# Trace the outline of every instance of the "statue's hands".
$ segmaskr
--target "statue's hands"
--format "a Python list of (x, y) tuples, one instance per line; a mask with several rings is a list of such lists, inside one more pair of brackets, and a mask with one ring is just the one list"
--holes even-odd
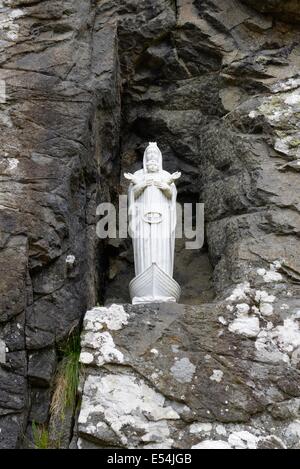
[(167, 190), (169, 189), (169, 185), (166, 183), (161, 181), (157, 181), (153, 184), (157, 187), (162, 190)]
[(163, 191), (163, 192), (167, 198), (171, 198), (172, 196), (172, 190), (169, 184), (165, 182), (160, 181), (156, 181), (155, 184), (155, 186), (159, 188), (159, 189)]
[(152, 181), (146, 181), (144, 180), (141, 182), (137, 180), (133, 181), (132, 179), (132, 183), (134, 184), (133, 189), (135, 196), (136, 197), (137, 197), (144, 191), (146, 187), (152, 185)]

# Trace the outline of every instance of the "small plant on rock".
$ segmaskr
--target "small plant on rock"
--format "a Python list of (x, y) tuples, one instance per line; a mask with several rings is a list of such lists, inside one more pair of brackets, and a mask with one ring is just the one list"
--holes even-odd
[(75, 409), (80, 372), (80, 365), (79, 361), (80, 351), (80, 334), (77, 332), (70, 335), (65, 346), (61, 348), (62, 358), (58, 368), (55, 380), (55, 386), (51, 404), (51, 416), (59, 416), (64, 419), (66, 409)]

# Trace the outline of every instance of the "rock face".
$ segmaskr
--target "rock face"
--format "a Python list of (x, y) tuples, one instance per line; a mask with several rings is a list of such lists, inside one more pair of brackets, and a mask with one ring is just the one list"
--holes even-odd
[(300, 23), (300, 4), (299, 0), (268, 0), (261, 2), (258, 0), (241, 0), (246, 4), (254, 8), (258, 11), (264, 13), (272, 13), (277, 18), (296, 23)]
[[(288, 291), (286, 317), (299, 302), (300, 261), (299, 236), (300, 223), (299, 206), (299, 56), (299, 1), (174, 0), (1, 0), (0, 5), (0, 129), (1, 133), (0, 240), (0, 448), (18, 447), (31, 421), (46, 423), (59, 345), (80, 322), (86, 310), (100, 301), (128, 302), (127, 284), (133, 270), (130, 240), (99, 241), (95, 232), (97, 203), (116, 199), (119, 193), (124, 193), (127, 186), (119, 174), (139, 168), (145, 142), (158, 139), (168, 171), (179, 169), (183, 175), (179, 189), (179, 201), (205, 202), (206, 243), (200, 252), (186, 251), (180, 241), (177, 247), (175, 279), (183, 286), (182, 302), (192, 304), (209, 303), (216, 296), (219, 300), (231, 294), (235, 284), (250, 282), (252, 290), (273, 282), (277, 298), (280, 289)], [(254, 341), (259, 325), (255, 316), (232, 319), (231, 336), (242, 330), (244, 341)], [(262, 311), (270, 312), (270, 302), (265, 301)], [(208, 322), (206, 327), (208, 338), (213, 333)], [(276, 329), (276, 338), (286, 333)]]
[[(248, 314), (244, 311), (251, 308), (251, 295), (261, 296), (261, 292), (241, 284), (223, 304), (191, 306), (165, 304), (144, 306), (114, 305), (107, 308), (95, 308), (86, 314), (83, 327), (81, 361), (84, 367), (84, 380), (82, 390), (82, 401), (77, 427), (77, 448), (84, 448), (222, 448), (235, 449), (276, 448), (300, 448), (299, 437), (300, 375), (298, 367), (300, 362), (300, 315), (296, 313), (286, 320), (280, 318), (280, 301), (273, 296), (274, 313), (267, 319), (259, 309)], [(238, 316), (240, 320), (253, 317), (257, 318), (258, 326), (255, 332), (250, 328), (231, 328)]]

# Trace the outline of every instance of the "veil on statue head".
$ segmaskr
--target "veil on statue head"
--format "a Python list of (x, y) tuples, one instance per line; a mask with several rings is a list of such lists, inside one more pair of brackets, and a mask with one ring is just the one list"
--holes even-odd
[(150, 148), (154, 150), (157, 154), (158, 158), (158, 161), (159, 171), (162, 171), (162, 154), (159, 148), (158, 147), (156, 142), (149, 142), (149, 143), (144, 152), (143, 159), (143, 166), (144, 172), (147, 172), (146, 164), (147, 162), (146, 160), (147, 152), (149, 149)]

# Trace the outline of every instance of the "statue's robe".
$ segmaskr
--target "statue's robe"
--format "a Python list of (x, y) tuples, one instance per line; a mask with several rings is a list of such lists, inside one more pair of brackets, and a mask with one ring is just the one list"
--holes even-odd
[[(135, 199), (133, 185), (132, 183), (129, 188), (129, 209), (131, 228), (131, 235), (133, 239), (135, 270), (136, 277), (142, 273), (155, 262), (165, 273), (173, 277), (176, 219), (176, 187), (173, 182), (169, 186), (172, 192), (172, 198), (167, 198), (163, 190), (153, 185), (146, 187)], [(161, 170), (156, 173), (147, 173), (143, 170), (139, 170), (134, 175), (134, 179), (142, 182), (149, 178), (157, 181), (166, 182), (170, 179), (170, 175), (167, 171)]]

